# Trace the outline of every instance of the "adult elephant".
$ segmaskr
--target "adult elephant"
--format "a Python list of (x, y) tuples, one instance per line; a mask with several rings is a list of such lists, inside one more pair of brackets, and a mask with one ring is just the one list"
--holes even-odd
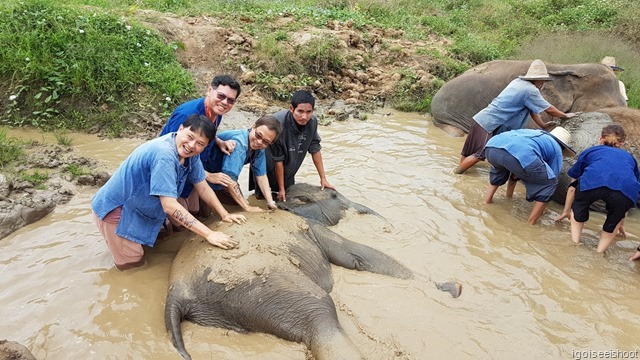
[[(578, 154), (587, 148), (598, 144), (600, 134), (603, 127), (614, 122), (621, 124), (625, 130), (627, 137), (625, 147), (638, 161), (640, 153), (640, 110), (626, 107), (615, 107), (611, 108), (599, 109), (596, 111), (583, 113), (579, 116), (565, 121), (561, 124), (572, 134), (570, 145), (575, 149)], [(566, 174), (568, 170), (577, 160), (577, 156), (572, 158), (565, 158), (558, 185), (552, 199), (557, 202), (564, 203), (570, 178)], [(604, 203), (598, 202), (591, 206), (593, 210), (600, 211), (604, 211)]]
[[(361, 353), (343, 331), (338, 321), (335, 305), (329, 294), (333, 286), (331, 263), (351, 269), (364, 270), (395, 277), (408, 279), (413, 277), (412, 272), (394, 259), (370, 247), (347, 240), (316, 221), (308, 220), (288, 211), (277, 210), (271, 213), (247, 213), (248, 222), (242, 225), (220, 224), (219, 230), (241, 241), (238, 248), (229, 250), (215, 248), (198, 238), (192, 238), (184, 242), (172, 265), (165, 311), (165, 325), (177, 350), (185, 359), (189, 359), (181, 332), (181, 321), (187, 320), (206, 326), (215, 326), (242, 332), (264, 332), (292, 341), (306, 343), (315, 359), (362, 359)], [(291, 196), (294, 192), (287, 191), (289, 207), (294, 207), (296, 202), (307, 208), (310, 202), (317, 202), (324, 211), (341, 211), (334, 203), (340, 196), (325, 196), (335, 191), (306, 185), (306, 193), (300, 193), (295, 201)], [(460, 295), (461, 287), (460, 283), (444, 283), (435, 285), (455, 297)]]
[[(431, 110), (434, 124), (453, 136), (462, 136), (469, 131), (475, 114), (484, 108), (515, 78), (526, 73), (532, 61), (496, 60), (476, 66), (450, 81), (441, 88), (432, 99)], [(545, 63), (549, 74), (553, 80), (546, 83), (541, 91), (547, 101), (563, 112), (588, 112), (603, 108), (624, 106), (626, 103), (619, 90), (618, 80), (610, 67), (597, 63), (563, 65), (559, 64)], [(547, 115), (542, 113), (543, 121), (548, 121)]]

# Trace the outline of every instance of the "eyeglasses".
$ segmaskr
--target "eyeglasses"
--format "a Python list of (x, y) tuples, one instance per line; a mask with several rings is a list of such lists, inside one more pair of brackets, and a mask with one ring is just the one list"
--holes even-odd
[(226, 99), (228, 104), (233, 105), (235, 104), (236, 100), (235, 98), (229, 97), (226, 95), (222, 93), (215, 90), (216, 94), (216, 96), (220, 101), (224, 101)]
[(271, 145), (271, 142), (264, 137), (264, 135), (263, 135), (256, 130), (254, 130), (254, 132), (256, 140), (257, 140), (263, 143), (264, 145), (269, 146)]

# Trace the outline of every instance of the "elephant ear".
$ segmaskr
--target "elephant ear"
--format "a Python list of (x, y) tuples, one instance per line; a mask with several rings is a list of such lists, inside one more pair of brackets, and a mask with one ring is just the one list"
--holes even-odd
[(367, 271), (404, 279), (409, 279), (413, 277), (413, 273), (407, 268), (392, 258), (373, 248), (351, 241), (328, 229), (321, 224), (313, 221), (308, 221), (309, 225), (309, 236), (316, 242), (327, 258), (332, 264), (350, 269), (362, 271)]

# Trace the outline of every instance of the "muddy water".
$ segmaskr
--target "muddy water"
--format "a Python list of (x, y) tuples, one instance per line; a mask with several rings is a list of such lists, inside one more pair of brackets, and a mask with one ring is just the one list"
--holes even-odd
[[(389, 223), (360, 223), (352, 219), (338, 225), (336, 231), (395, 257), (419, 274), (415, 280), (401, 280), (334, 267), (335, 285), (333, 295), (343, 327), (368, 359), (441, 359), (569, 359), (580, 351), (601, 350), (636, 351), (640, 343), (640, 265), (627, 260), (640, 241), (639, 213), (633, 210), (626, 226), (629, 239), (617, 242), (605, 258), (594, 253), (603, 216), (594, 213), (584, 232), (585, 246), (573, 246), (569, 238), (569, 223), (555, 224), (552, 219), (562, 208), (552, 203), (537, 227), (525, 224), (531, 205), (524, 200), (524, 190), (518, 187), (513, 200), (506, 200), (502, 188), (491, 205), (482, 205), (489, 169), (484, 162), (464, 175), (451, 174), (464, 139), (449, 137), (419, 114), (379, 113), (370, 115), (368, 120), (338, 123), (322, 128), (323, 154), (330, 182), (349, 198), (369, 206), (384, 215)], [(95, 189), (87, 189), (38, 223), (23, 228), (0, 242), (0, 313), (2, 317), (0, 336), (25, 343), (39, 359), (179, 359), (164, 330), (163, 309), (170, 263), (186, 233), (178, 234), (148, 251), (148, 265), (142, 269), (124, 273), (113, 269), (108, 251), (92, 222), (88, 204)], [(243, 334), (184, 323), (183, 328), (188, 349), (195, 359), (305, 359), (305, 347), (262, 334)], [(102, 141), (88, 136), (74, 142), (83, 155), (107, 158), (113, 169), (140, 141)], [(436, 290), (431, 281), (458, 280), (465, 284), (463, 294), (458, 300)], [(309, 158), (298, 180), (319, 183)]]

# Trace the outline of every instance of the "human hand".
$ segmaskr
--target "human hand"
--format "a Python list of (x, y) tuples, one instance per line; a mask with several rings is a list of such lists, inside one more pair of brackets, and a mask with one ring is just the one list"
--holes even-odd
[(284, 190), (282, 190), (278, 192), (277, 199), (281, 201), (286, 202), (286, 191)]
[(276, 202), (272, 200), (273, 201), (269, 201), (268, 204), (269, 209), (270, 209), (274, 210), (278, 208)]
[(582, 112), (573, 112), (569, 113), (565, 113), (565, 119), (570, 119), (574, 117), (578, 116), (582, 114)]
[(638, 246), (634, 255), (631, 256), (629, 260), (635, 261), (636, 260), (640, 259), (640, 246)]
[(220, 219), (224, 222), (241, 224), (247, 221), (246, 217), (244, 215), (240, 214), (233, 214), (229, 213)]
[(618, 228), (618, 233), (616, 234), (620, 236), (624, 239), (628, 238), (627, 237), (624, 227), (624, 225), (620, 225)]
[(226, 234), (222, 232), (216, 231), (212, 231), (206, 236), (206, 240), (211, 244), (226, 250), (227, 249), (231, 249), (237, 246), (239, 242), (231, 238)]
[(255, 213), (264, 212), (264, 209), (263, 209), (259, 207), (253, 206), (249, 206), (244, 210), (251, 213)]
[(561, 215), (554, 219), (555, 222), (560, 222), (564, 219), (569, 219), (570, 221), (570, 212), (565, 213), (564, 211)]
[(336, 189), (335, 186), (331, 185), (326, 179), (322, 179), (321, 182), (321, 190), (325, 190), (323, 189), (328, 188), (335, 190)]
[(544, 128), (547, 129), (550, 127), (554, 127), (560, 125), (560, 121), (549, 121), (544, 124)]
[(227, 140), (225, 141), (221, 141), (219, 145), (219, 147), (224, 154), (229, 155), (234, 151), (236, 144), (235, 140)]
[(226, 187), (230, 186), (234, 182), (227, 174), (220, 172), (218, 173), (207, 173), (207, 182), (214, 184), (217, 184), (222, 185)]

